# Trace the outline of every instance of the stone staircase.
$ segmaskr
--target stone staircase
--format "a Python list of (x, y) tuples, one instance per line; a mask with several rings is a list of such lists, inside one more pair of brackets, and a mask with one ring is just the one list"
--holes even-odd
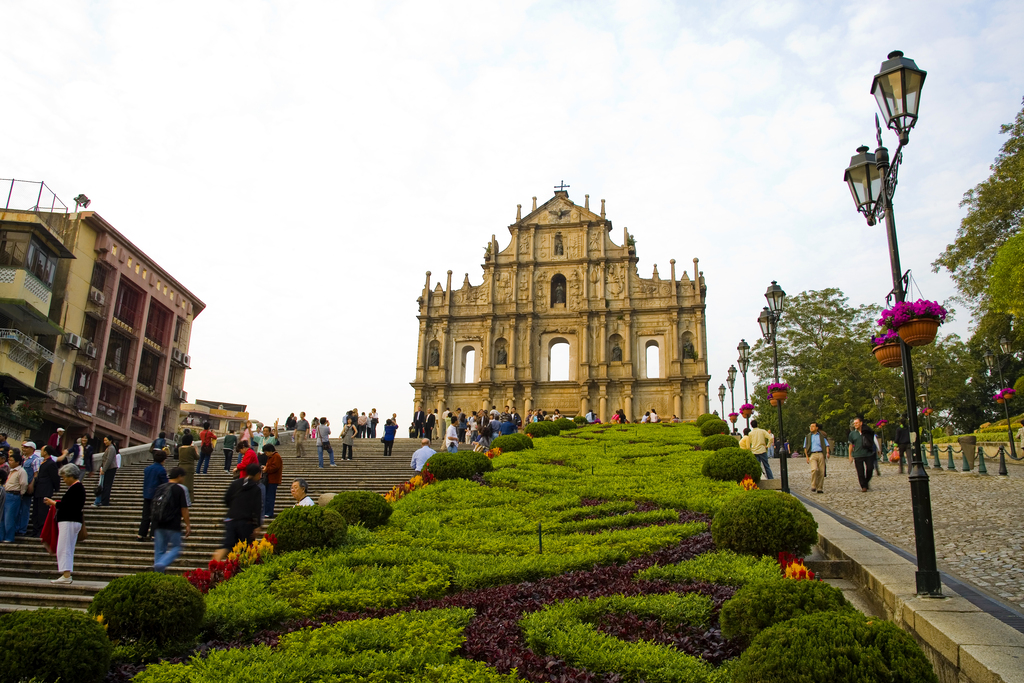
[[(85, 522), (90, 537), (76, 547), (73, 584), (54, 586), (49, 581), (58, 576), (55, 557), (48, 554), (38, 538), (17, 537), (15, 545), (0, 546), (0, 612), (43, 607), (64, 607), (85, 610), (94, 595), (113, 578), (150, 570), (153, 559), (153, 543), (135, 541), (142, 510), (143, 471), (149, 462), (123, 466), (117, 473), (109, 507), (93, 508), (91, 494), (85, 509)], [(341, 442), (333, 439), (336, 467), (331, 467), (325, 453), (325, 468), (318, 468), (315, 445), (307, 441), (306, 456), (298, 458), (288, 435), (279, 449), (284, 461), (283, 479), (277, 493), (276, 508), (278, 512), (295, 504), (289, 493), (291, 482), (297, 478), (305, 479), (314, 500), (322, 493), (350, 490), (368, 490), (383, 493), (413, 476), (410, 466), (411, 453), (419, 447), (418, 439), (396, 439), (392, 456), (385, 458), (380, 439), (356, 439), (352, 461), (340, 461)], [(195, 494), (191, 511), (192, 535), (184, 541), (184, 550), (168, 571), (176, 574), (206, 565), (222, 539), (223, 494), (232, 479), (223, 472), (223, 452), (218, 450), (212, 457), (208, 474), (195, 476)], [(93, 476), (83, 480), (90, 495), (99, 477)], [(164, 463), (168, 470), (178, 463), (172, 458)]]

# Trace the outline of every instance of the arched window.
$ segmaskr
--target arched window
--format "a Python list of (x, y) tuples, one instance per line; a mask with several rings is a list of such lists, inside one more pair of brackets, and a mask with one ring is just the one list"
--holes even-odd
[(439, 367), (440, 355), (440, 346), (438, 341), (435, 340), (430, 343), (428, 351), (428, 367)]
[(507, 341), (503, 338), (498, 338), (494, 344), (494, 352), (495, 364), (500, 366), (503, 365), (507, 365), (508, 361), (508, 346)]
[(549, 381), (569, 381), (570, 344), (563, 338), (557, 338), (551, 341), (549, 348), (549, 361), (548, 365), (549, 369)]
[(566, 279), (562, 274), (558, 274), (552, 277), (551, 286), (551, 306), (558, 304), (564, 305), (566, 302)]
[(461, 383), (471, 383), (475, 382), (476, 356), (476, 352), (474, 348), (468, 346), (463, 349), (460, 368), (461, 378)]
[(647, 342), (645, 350), (646, 352), (646, 374), (647, 378), (661, 378), (660, 367), (660, 350), (658, 342), (652, 340)]
[(617, 334), (613, 334), (609, 340), (609, 360), (612, 362), (622, 362), (623, 358), (623, 340), (621, 336)]

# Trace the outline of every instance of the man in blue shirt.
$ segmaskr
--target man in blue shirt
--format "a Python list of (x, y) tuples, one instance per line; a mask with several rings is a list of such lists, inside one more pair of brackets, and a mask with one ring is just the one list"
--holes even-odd
[(501, 420), (499, 428), (500, 435), (510, 435), (516, 433), (516, 427), (515, 423), (511, 419), (509, 416), (509, 420)]
[(430, 440), (424, 437), (421, 441), (421, 448), (413, 453), (411, 463), (411, 467), (417, 474), (421, 473), (422, 469), (432, 455), (436, 453), (430, 446)]
[(823, 480), (825, 475), (826, 459), (829, 455), (830, 445), (825, 435), (821, 431), (817, 422), (812, 422), (809, 427), (809, 432), (804, 438), (803, 449), (808, 463), (811, 467), (811, 478), (812, 492), (823, 493)]
[(167, 456), (163, 450), (154, 450), (152, 453), (154, 462), (144, 470), (143, 505), (142, 518), (137, 535), (137, 541), (146, 541), (149, 536), (151, 521), (151, 515), (153, 499), (158, 488), (169, 481), (167, 472), (163, 464)]

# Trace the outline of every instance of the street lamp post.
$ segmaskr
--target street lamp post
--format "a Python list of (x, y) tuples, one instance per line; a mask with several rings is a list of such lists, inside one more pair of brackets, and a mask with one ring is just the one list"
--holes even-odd
[[(786, 294), (774, 279), (764, 295), (770, 305), (764, 308), (758, 318), (758, 322), (763, 336), (766, 341), (772, 344), (774, 373), (775, 382), (779, 383), (778, 355), (777, 350), (777, 328), (783, 309)], [(788, 454), (783, 447), (785, 443), (783, 421), (782, 401), (777, 401), (778, 430), (776, 451), (780, 459), (780, 478), (781, 490), (785, 493), (789, 493), (788, 478)]]
[[(864, 145), (858, 149), (844, 175), (858, 210), (866, 217), (869, 226), (875, 225), (879, 219), (884, 220), (887, 236), (894, 295), (897, 302), (905, 302), (906, 295), (892, 204), (904, 147), (908, 144), (910, 131), (917, 122), (921, 90), (926, 74), (900, 51), (890, 53), (873, 80), (871, 91), (876, 99), (887, 126), (899, 135), (899, 144), (891, 165), (887, 149), (882, 143), (880, 125), (876, 114), (876, 138), (879, 146), (872, 155)], [(937, 568), (928, 473), (924, 469), (918, 431), (917, 407), (911, 348), (901, 338), (900, 342), (912, 457), (909, 478), (911, 490), (917, 559), (916, 586), (918, 595), (941, 596), (941, 578)]]
[[(1002, 358), (997, 358), (990, 349), (984, 353), (984, 359), (989, 369), (990, 374), (992, 369), (997, 369), (1000, 380), (1000, 389), (1002, 389), (1005, 382), (1002, 373)], [(1003, 405), (1005, 417), (1006, 417), (1011, 458), (1017, 459), (1013, 434), (1009, 415), (1008, 404), (1004, 399)], [(999, 347), (1003, 355), (1009, 355), (1011, 348), (1009, 340), (1005, 337), (1001, 337), (999, 341)], [(1005, 460), (1005, 451), (1000, 449), (1000, 457), (999, 476), (1008, 476)]]
[(726, 393), (726, 388), (724, 384), (720, 385), (718, 395), (720, 399), (722, 414), (722, 419), (725, 419), (724, 406), (724, 400)]
[[(730, 366), (727, 375), (727, 381), (729, 388), (731, 407), (731, 413), (735, 413), (735, 408), (734, 391), (737, 372), (737, 368), (734, 366)], [(736, 430), (734, 424), (731, 428), (734, 434)]]
[[(923, 391), (922, 398), (925, 404), (927, 423), (928, 421), (929, 441), (929, 452), (935, 454), (934, 448), (933, 431), (931, 416), (930, 398), (928, 392), (930, 384), (930, 380), (934, 372), (934, 366), (930, 363), (926, 363), (924, 370), (925, 375), (921, 379), (921, 383)], [(938, 469), (942, 469), (939, 463), (937, 453), (936, 455), (935, 465)]]
[[(741, 341), (737, 348), (739, 353), (737, 362), (739, 369), (743, 376), (744, 398), (744, 404), (749, 403), (747, 383), (747, 372), (749, 367), (750, 347), (745, 341), (745, 339), (741, 339)], [(750, 425), (750, 418), (746, 415), (746, 428), (749, 429)]]

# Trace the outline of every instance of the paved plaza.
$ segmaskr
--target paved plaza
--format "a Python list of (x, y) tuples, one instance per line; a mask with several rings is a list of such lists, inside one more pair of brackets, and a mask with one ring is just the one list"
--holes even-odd
[[(1024, 465), (1009, 465), (1009, 477), (985, 476), (929, 470), (937, 555), (940, 569), (980, 588), (1018, 610), (1024, 609), (1024, 529), (1020, 528), (1024, 505)], [(861, 493), (853, 465), (845, 457), (830, 459), (824, 494), (811, 494), (809, 468), (803, 457), (789, 460), (790, 490), (848, 518), (888, 541), (910, 552), (915, 553), (910, 488), (906, 475), (899, 475), (897, 465), (882, 465), (882, 476), (873, 478), (870, 493)], [(772, 468), (777, 478), (779, 461), (773, 459)], [(997, 468), (990, 463), (990, 473)]]

